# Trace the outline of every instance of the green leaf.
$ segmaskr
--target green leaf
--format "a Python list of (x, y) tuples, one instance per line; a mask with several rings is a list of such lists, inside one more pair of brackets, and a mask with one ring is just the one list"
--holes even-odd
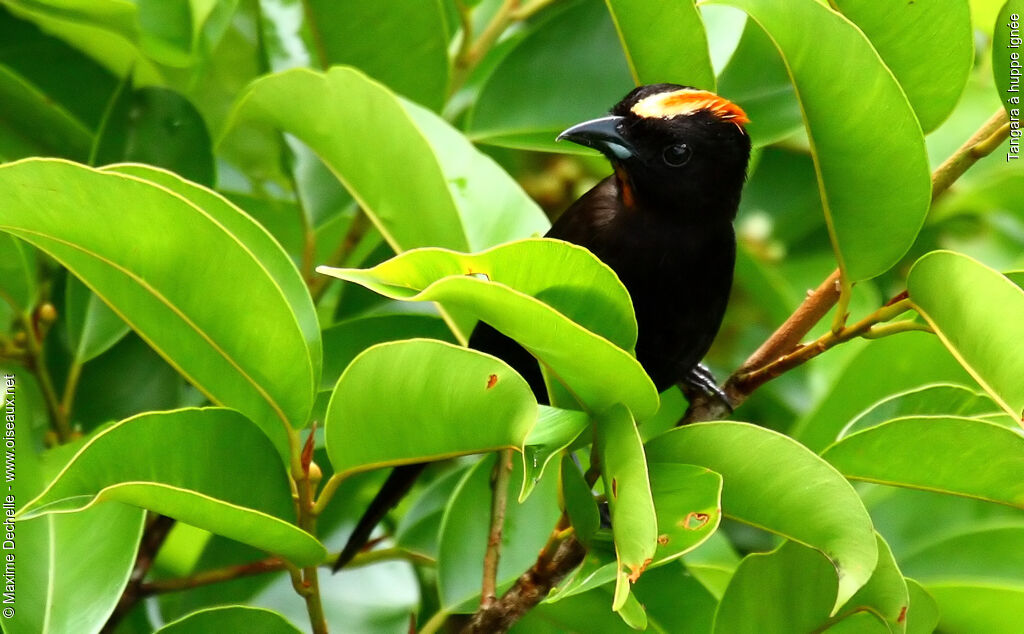
[(907, 634), (933, 634), (939, 622), (939, 608), (934, 598), (916, 580), (905, 578), (909, 594), (910, 606), (907, 612), (906, 627)]
[(812, 450), (819, 452), (834, 442), (848, 422), (878, 401), (895, 393), (935, 382), (950, 382), (974, 385), (972, 379), (947, 351), (935, 336), (922, 332), (906, 332), (897, 336), (859, 342), (852, 341), (845, 345), (862, 347), (832, 380), (832, 386), (822, 393), (815, 404), (794, 425), (790, 434)]
[(840, 572), (840, 589), (836, 606), (841, 605), (869, 580), (877, 560), (877, 548), (870, 518), (855, 490), (834, 468), (797, 442), (776, 432), (744, 423), (730, 422), (697, 423), (671, 431), (647, 442), (647, 457), (652, 462), (677, 462), (703, 466), (723, 475), (722, 509), (725, 516), (759, 527), (819, 550), (829, 558)]
[(946, 251), (928, 253), (916, 262), (908, 277), (907, 285), (911, 300), (950, 352), (1004, 410), (1016, 419), (1024, 422), (1024, 383), (1020, 380), (1024, 373), (1024, 356), (1010, 353), (1024, 338), (1024, 322), (1018, 318), (1024, 313), (1024, 291), (997, 272), (966, 256)]
[(1024, 590), (1017, 588), (991, 587), (987, 585), (943, 585), (939, 586), (928, 586), (928, 591), (936, 603), (939, 615), (937, 632), (1016, 632), (1020, 627), (1020, 616), (1024, 611)]
[(746, 556), (737, 569), (719, 604), (715, 617), (714, 632), (725, 634), (742, 633), (777, 634), (815, 631), (827, 621), (836, 598), (839, 583), (832, 563), (819, 552), (788, 540), (774, 552), (762, 554), (757, 553)]
[(147, 414), (121, 421), (92, 437), (67, 464), (45, 490), (18, 512), (22, 519), (80, 511), (108, 499), (142, 507), (282, 556), (298, 566), (314, 565), (326, 559), (326, 551), (318, 541), (294, 525), (295, 515), (287, 475), (270, 442), (252, 423), (233, 410), (206, 408)]
[(907, 252), (922, 225), (930, 203), (930, 175), (922, 132), (904, 93), (862, 32), (845, 18), (813, 0), (802, 0), (784, 5), (766, 0), (715, 0), (743, 10), (768, 33), (784, 59), (800, 102), (819, 180), (821, 196), (839, 266), (849, 281), (867, 280), (888, 270)]
[(658, 519), (655, 510), (642, 442), (633, 419), (626, 407), (619, 405), (600, 416), (595, 423), (596, 435), (595, 444), (600, 457), (601, 474), (610, 508), (618, 571), (613, 609), (618, 612), (623, 608), (628, 592), (627, 580), (634, 583), (653, 560), (658, 541)]
[(1005, 526), (961, 532), (937, 541), (932, 542), (902, 558), (902, 568), (907, 575), (916, 579), (929, 589), (932, 585), (959, 584), (971, 584), (1013, 587), (1024, 590), (1024, 526)]
[(919, 581), (938, 604), (941, 615), (940, 631), (1010, 632), (1019, 629), (1019, 617), (1024, 607), (1024, 528), (1019, 527), (1000, 527), (964, 532), (933, 542), (903, 558), (901, 564), (905, 573)]
[(426, 338), (444, 340), (455, 344), (451, 331), (444, 321), (432, 315), (409, 313), (375, 314), (345, 320), (323, 331), (324, 366), (321, 387), (327, 389), (333, 388), (343, 371), (358, 354), (375, 344), (411, 338)]
[(384, 3), (340, 3), (333, 0), (311, 0), (305, 13), (310, 27), (316, 31), (326, 57), (324, 65), (344, 64), (354, 66), (388, 86), (396, 92), (434, 110), (440, 110), (447, 94), (450, 69), (443, 6), (440, 0), (401, 0)]
[[(1019, 101), (1021, 82), (1021, 77), (1024, 73), (1024, 59), (1021, 53), (1020, 26), (1021, 21), (1020, 16), (1024, 15), (1024, 0), (1006, 0), (996, 18), (992, 41), (992, 70), (999, 97), (1009, 115), (1011, 108), (1020, 109)], [(1017, 31), (1018, 35), (1014, 43), (1011, 35), (1012, 15), (1016, 15)], [(1011, 103), (1011, 97), (1018, 97), (1017, 103)], [(1020, 120), (1019, 115), (1013, 119)]]
[(999, 407), (985, 394), (960, 385), (945, 383), (938, 383), (908, 390), (889, 396), (879, 401), (853, 419), (840, 433), (840, 438), (875, 426), (893, 419), (914, 416), (934, 416), (979, 417), (1001, 412)]
[(722, 476), (705, 468), (691, 465), (653, 462), (648, 464), (651, 491), (657, 515), (658, 544), (652, 565), (659, 565), (673, 560), (703, 544), (717, 529), (721, 520), (721, 506)]
[(200, 610), (178, 619), (157, 630), (155, 634), (215, 634), (234, 631), (259, 632), (259, 634), (297, 634), (301, 631), (280, 614), (267, 609), (236, 605), (229, 605)]
[(943, 417), (908, 417), (891, 421), (847, 436), (827, 449), (822, 455), (848, 478), (883, 484), (928, 490), (991, 501), (1024, 509), (1024, 436), (1001, 425), (969, 418)]
[(478, 254), (462, 254), (440, 249), (421, 249), (400, 255), (369, 270), (321, 268), (317, 271), (360, 284), (391, 298), (412, 301), (434, 301), (481, 319), (516, 340), (542, 362), (591, 410), (599, 412), (617, 403), (625, 403), (639, 420), (655, 414), (659, 404), (653, 384), (630, 352), (635, 344), (635, 322), (626, 292), (611, 270), (583, 248), (551, 239), (529, 239), (503, 245)]
[(559, 455), (589, 426), (590, 420), (588, 415), (579, 411), (562, 409), (541, 405), (538, 409), (537, 421), (526, 440), (523, 455), (523, 459), (526, 472), (519, 497), (520, 503), (529, 495), (536, 483), (540, 480), (552, 458)]
[(90, 163), (97, 165), (119, 162), (139, 162), (171, 170), (192, 181), (212, 187), (215, 179), (214, 161), (210, 136), (202, 117), (194, 105), (182, 95), (170, 89), (154, 87), (145, 87), (132, 90), (125, 87), (118, 94), (105, 118)]
[(639, 85), (669, 82), (715, 91), (715, 77), (711, 63), (708, 40), (701, 17), (694, 3), (689, 0), (673, 0), (655, 3), (638, 0), (605, 0), (617, 28), (635, 83)]
[(38, 274), (36, 253), (32, 248), (13, 236), (0, 233), (0, 299), (6, 302), (16, 313), (27, 313), (34, 305), (38, 294), (37, 283)]
[(604, 113), (633, 87), (630, 71), (606, 7), (594, 0), (559, 3), (565, 7), (556, 7), (501, 60), (482, 86), (474, 107), (467, 115), (466, 133), (476, 142), (516, 148), (556, 152), (575, 152), (579, 150), (563, 143), (555, 145), (555, 137), (570, 125), (599, 116)]
[(91, 292), (77, 277), (68, 276), (65, 288), (65, 315), (69, 344), (74, 361), (80, 364), (93, 359), (112, 347), (129, 332), (129, 328), (96, 294)]
[[(137, 549), (143, 530), (145, 514), (142, 510), (117, 503), (110, 503), (75, 514), (47, 516), (30, 520), (19, 520), (3, 532), (14, 531), (14, 549), (7, 548), (4, 553), (13, 558), (16, 596), (13, 616), (4, 615), (1, 626), (9, 634), (35, 634), (46, 631), (99, 631), (118, 603), (135, 563)], [(7, 495), (13, 495), (18, 511), (43, 488), (63, 465), (66, 452), (63, 447), (40, 454), (35, 453), (43, 428), (36, 429), (37, 417), (47, 418), (42, 395), (31, 373), (3, 368), (0, 388), (5, 404), (14, 404), (14, 450), (6, 455), (14, 458), (15, 480)]]
[(599, 509), (591, 487), (587, 484), (583, 474), (575, 461), (567, 457), (561, 461), (561, 495), (564, 502), (565, 511), (570, 519), (577, 539), (585, 546), (589, 547), (593, 538), (600, 528), (601, 521)]
[[(755, 147), (763, 147), (784, 139), (802, 129), (801, 108), (786, 68), (774, 43), (756, 22), (747, 20), (736, 48), (718, 79), (718, 93), (742, 106), (750, 121), (746, 128)], [(820, 207), (816, 188), (797, 190), (811, 193), (815, 196), (814, 204)], [(792, 185), (788, 181), (777, 185), (787, 189)], [(801, 217), (801, 224), (806, 223), (808, 219)]]
[(5, 65), (0, 65), (0, 101), (5, 105), (0, 117), (0, 159), (9, 160), (34, 155), (56, 155), (84, 159), (88, 154), (91, 132), (68, 111), (15, 71)]
[(480, 249), (509, 239), (546, 231), (548, 222), (541, 211), (497, 163), (476, 150), (463, 136), (432, 112), (402, 99), (353, 68), (335, 67), (325, 73), (296, 69), (263, 77), (252, 83), (236, 105), (226, 129), (247, 121), (266, 123), (295, 136), (311, 147), (336, 175), (371, 218), (396, 252), (422, 246)]
[(876, 534), (879, 556), (878, 563), (870, 579), (840, 610), (841, 614), (869, 611), (873, 614), (884, 619), (886, 626), (882, 630), (901, 634), (906, 631), (906, 617), (910, 602), (907, 584), (888, 545), (881, 536)]
[[(0, 167), (0, 195), (6, 202), (0, 210), (0, 229), (18, 236), (50, 254), (86, 283), (190, 382), (217, 403), (233, 406), (251, 418), (271, 437), (282, 456), (288, 456), (288, 425), (301, 428), (311, 407), (319, 372), (319, 339), (311, 299), (298, 296), (298, 275), (284, 253), (261, 227), (213, 193), (183, 182), (173, 190), (127, 175), (95, 170), (61, 160), (25, 160)], [(204, 203), (203, 209), (180, 195), (183, 191)], [(153, 178), (158, 170), (135, 167)], [(125, 200), (132, 201), (131, 213), (125, 213)], [(259, 345), (253, 345), (254, 333), (259, 333)], [(282, 283), (289, 276), (294, 283)]]
[(511, 447), (520, 450), (536, 419), (537, 405), (529, 386), (513, 369), (497, 358), (439, 341), (427, 340), (409, 340), (375, 345), (357, 356), (340, 378), (332, 394), (325, 419), (325, 438), (328, 455), (337, 475), (343, 477), (352, 473), (381, 467), (420, 462)]
[(973, 37), (968, 3), (963, 0), (947, 0), (923, 3), (912, 2), (888, 5), (868, 0), (836, 0), (832, 6), (842, 13), (859, 27), (869, 39), (906, 94), (925, 132), (935, 129), (952, 111), (962, 92), (973, 64)]
[(94, 59), (116, 76), (122, 77), (133, 71), (137, 80), (145, 84), (163, 84), (163, 74), (156, 63), (146, 55), (138, 38), (139, 30), (136, 22), (137, 8), (134, 2), (68, 2), (64, 0), (12, 0), (5, 3), (5, 7), (18, 17), (35, 23), (46, 33), (60, 38)]
[(32, 634), (49, 631), (99, 631), (117, 604), (134, 566), (137, 547), (143, 531), (145, 512), (124, 504), (111, 503), (69, 515), (52, 515), (16, 522), (15, 576), (17, 581), (17, 600), (14, 617), (3, 621), (3, 630), (9, 634)]
[[(473, 612), (477, 607), (483, 573), (482, 562), (488, 541), (492, 492), (491, 479), (496, 457), (492, 455), (479, 462), (463, 478), (451, 499), (442, 522), (438, 566), (438, 591), (443, 609), (458, 612)], [(497, 578), (499, 594), (536, 561), (537, 555), (547, 541), (559, 517), (557, 475), (550, 474), (537, 484), (535, 492), (523, 503), (517, 503), (512, 495), (507, 503)], [(522, 470), (514, 466), (509, 483), (509, 492), (521, 487)]]

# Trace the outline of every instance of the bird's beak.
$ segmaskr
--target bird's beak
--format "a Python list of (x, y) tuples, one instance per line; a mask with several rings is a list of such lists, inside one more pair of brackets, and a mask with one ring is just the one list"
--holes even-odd
[(556, 141), (567, 140), (599, 151), (611, 159), (624, 160), (634, 156), (634, 151), (631, 145), (622, 136), (618, 129), (620, 123), (625, 118), (621, 116), (607, 116), (577, 124), (567, 129), (557, 136)]

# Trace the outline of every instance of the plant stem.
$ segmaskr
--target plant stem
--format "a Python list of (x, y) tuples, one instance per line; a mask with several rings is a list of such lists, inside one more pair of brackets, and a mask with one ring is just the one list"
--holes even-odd
[(492, 500), (490, 529), (483, 564), (483, 574), (480, 609), (485, 610), (490, 608), (497, 599), (496, 592), (498, 566), (500, 559), (501, 541), (507, 506), (507, 498), (509, 479), (512, 469), (511, 450), (506, 449), (498, 452), (492, 480)]
[[(353, 251), (357, 247), (371, 225), (368, 217), (362, 209), (357, 207), (353, 218), (344, 238), (324, 264), (328, 266), (336, 267), (344, 264)], [(325, 275), (314, 275), (309, 287), (314, 303), (317, 303), (331, 281), (335, 279)]]
[(26, 345), (28, 353), (28, 361), (37, 378), (53, 423), (59, 443), (67, 443), (71, 438), (72, 432), (68, 418), (62, 407), (49, 370), (45, 355), (45, 344), (36, 327), (35, 320), (31, 311), (22, 312), (21, 318), (26, 336)]
[(1007, 112), (1001, 107), (956, 151), (933, 172), (932, 179), (932, 204), (936, 201), (941, 195), (973, 165), (980, 159), (988, 155), (1001, 145), (1009, 135), (1010, 130)]
[(66, 379), (63, 395), (60, 404), (60, 409), (66, 420), (70, 420), (70, 417), (74, 402), (74, 399), (78, 383), (81, 376), (82, 365), (77, 359), (73, 359), (70, 365)]
[[(301, 586), (297, 589), (300, 595), (304, 598), (309, 616), (312, 630), (316, 634), (327, 634), (328, 631), (319, 588), (318, 569), (315, 564), (301, 569)], [(311, 535), (316, 536), (316, 514), (314, 510), (315, 483), (310, 478), (308, 465), (303, 465), (302, 472), (296, 480), (299, 497), (298, 504), (299, 510), (298, 523), (299, 527)], [(303, 464), (300, 456), (299, 463)]]
[(891, 305), (880, 308), (852, 326), (842, 328), (839, 332), (829, 331), (814, 342), (801, 346), (780, 358), (764, 366), (745, 374), (738, 374), (730, 379), (734, 387), (747, 394), (766, 382), (820, 354), (834, 346), (867, 333), (878, 324), (892, 319), (913, 307), (909, 299), (905, 299)]
[(128, 584), (112, 614), (102, 628), (101, 633), (107, 633), (114, 632), (121, 621), (144, 595), (142, 589), (143, 583), (160, 548), (163, 544), (175, 523), (174, 519), (161, 515), (154, 515), (145, 527), (134, 566), (130, 576)]
[(191, 589), (244, 577), (285, 570), (287, 566), (283, 560), (275, 557), (201, 572), (187, 577), (159, 580), (142, 584), (141, 589), (142, 596), (175, 592)]
[(462, 30), (462, 40), (455, 58), (450, 89), (450, 94), (456, 93), (463, 85), (476, 66), (480, 63), (506, 30), (515, 22), (526, 20), (557, 0), (534, 0), (523, 5), (521, 0), (504, 0), (488, 24), (474, 42), (472, 30), (471, 11), (463, 2), (457, 2)]

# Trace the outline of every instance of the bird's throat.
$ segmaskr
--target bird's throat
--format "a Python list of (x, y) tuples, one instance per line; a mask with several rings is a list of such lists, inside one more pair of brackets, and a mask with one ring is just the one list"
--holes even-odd
[(614, 165), (614, 171), (618, 184), (618, 188), (624, 209), (629, 212), (633, 212), (636, 207), (636, 199), (632, 181), (624, 168), (619, 165)]

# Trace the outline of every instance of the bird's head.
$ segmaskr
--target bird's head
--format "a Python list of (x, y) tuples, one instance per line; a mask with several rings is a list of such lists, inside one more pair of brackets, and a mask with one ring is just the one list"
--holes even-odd
[(674, 84), (655, 84), (638, 87), (612, 108), (611, 115), (577, 124), (562, 132), (559, 137), (600, 151), (610, 160), (619, 180), (624, 204), (628, 207), (638, 206), (646, 210), (691, 211), (702, 214), (725, 214), (730, 221), (735, 213), (744, 180), (751, 147), (750, 139), (743, 126), (749, 121), (742, 109), (733, 103), (710, 92)]

